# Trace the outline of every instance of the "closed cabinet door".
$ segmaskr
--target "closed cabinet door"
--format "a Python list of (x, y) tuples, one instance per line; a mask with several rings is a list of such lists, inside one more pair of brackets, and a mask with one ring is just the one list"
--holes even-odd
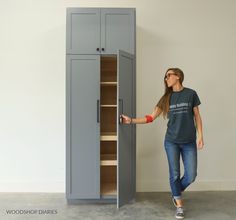
[[(118, 179), (117, 183), (118, 183), (117, 187), (118, 195), (117, 206), (118, 208), (134, 199), (136, 190), (135, 183), (135, 143), (133, 137), (133, 125), (122, 124), (119, 121), (117, 131), (118, 129), (118, 142), (117, 146), (118, 158), (117, 174)], [(118, 99), (117, 103), (118, 107), (118, 116), (123, 113), (132, 117), (133, 117), (134, 108), (133, 103), (134, 83), (134, 79), (135, 63), (134, 56), (130, 54), (123, 51), (118, 51), (118, 67), (117, 71), (118, 75)]]
[(128, 52), (132, 54), (135, 54), (135, 40), (134, 42), (135, 36), (135, 10), (133, 9), (106, 9), (102, 8), (101, 11), (101, 53), (108, 54), (115, 54), (117, 53), (117, 49), (120, 49)]
[(100, 56), (96, 55), (67, 55), (66, 95), (66, 157), (66, 194), (68, 199), (89, 199), (100, 198), (100, 126), (99, 117), (100, 81)]
[(67, 54), (99, 54), (100, 52), (100, 9), (94, 8), (68, 8), (67, 11), (67, 26), (66, 24), (67, 30), (67, 40), (66, 38), (67, 44)]

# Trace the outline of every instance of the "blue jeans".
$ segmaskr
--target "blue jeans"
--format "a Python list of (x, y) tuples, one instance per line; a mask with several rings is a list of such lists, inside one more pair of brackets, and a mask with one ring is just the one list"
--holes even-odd
[[(197, 149), (196, 142), (186, 143), (181, 144), (170, 142), (166, 140), (165, 139), (164, 144), (165, 148), (169, 166), (169, 178), (172, 195), (175, 199), (181, 199), (181, 192), (185, 190), (195, 179), (197, 175)], [(183, 161), (184, 169), (184, 174), (180, 179), (180, 154), (181, 156)]]

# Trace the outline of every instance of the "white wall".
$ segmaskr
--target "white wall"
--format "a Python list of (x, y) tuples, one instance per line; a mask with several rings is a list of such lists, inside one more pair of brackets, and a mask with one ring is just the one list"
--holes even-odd
[[(202, 102), (201, 108), (205, 139), (205, 149), (199, 152), (199, 167), (197, 180), (188, 190), (236, 190), (235, 158), (236, 152), (234, 141), (236, 118), (235, 114), (234, 81), (236, 80), (234, 66), (236, 46), (236, 16), (235, 12), (236, 2), (232, 0), (217, 1), (213, 0), (123, 0), (117, 1), (113, 0), (91, 1), (80, 0), (76, 1), (48, 0), (34, 1), (0, 0), (0, 114), (0, 191), (27, 191), (64, 192), (65, 188), (65, 41), (65, 18), (66, 7), (135, 7), (137, 16), (137, 116), (142, 116), (152, 111), (154, 106), (164, 91), (163, 76), (167, 68), (174, 66), (182, 68), (185, 74), (184, 86), (194, 88), (198, 93)], [(137, 191), (162, 191), (169, 190), (167, 162), (163, 146), (163, 141), (167, 121), (160, 118), (152, 124), (137, 126)]]

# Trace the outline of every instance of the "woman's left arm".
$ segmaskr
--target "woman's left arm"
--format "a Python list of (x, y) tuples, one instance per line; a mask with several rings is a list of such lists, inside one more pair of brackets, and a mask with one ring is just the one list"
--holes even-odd
[(204, 145), (203, 135), (202, 126), (202, 122), (200, 113), (199, 108), (198, 106), (197, 106), (193, 108), (194, 115), (197, 129), (198, 137), (197, 145), (198, 149), (202, 149)]

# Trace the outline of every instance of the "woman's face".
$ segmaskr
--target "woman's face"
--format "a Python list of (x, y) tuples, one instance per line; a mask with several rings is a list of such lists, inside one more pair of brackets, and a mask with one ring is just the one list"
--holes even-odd
[(172, 87), (173, 86), (177, 83), (178, 83), (179, 79), (179, 77), (175, 72), (174, 74), (173, 70), (170, 70), (166, 73), (165, 78), (166, 82), (168, 87)]

